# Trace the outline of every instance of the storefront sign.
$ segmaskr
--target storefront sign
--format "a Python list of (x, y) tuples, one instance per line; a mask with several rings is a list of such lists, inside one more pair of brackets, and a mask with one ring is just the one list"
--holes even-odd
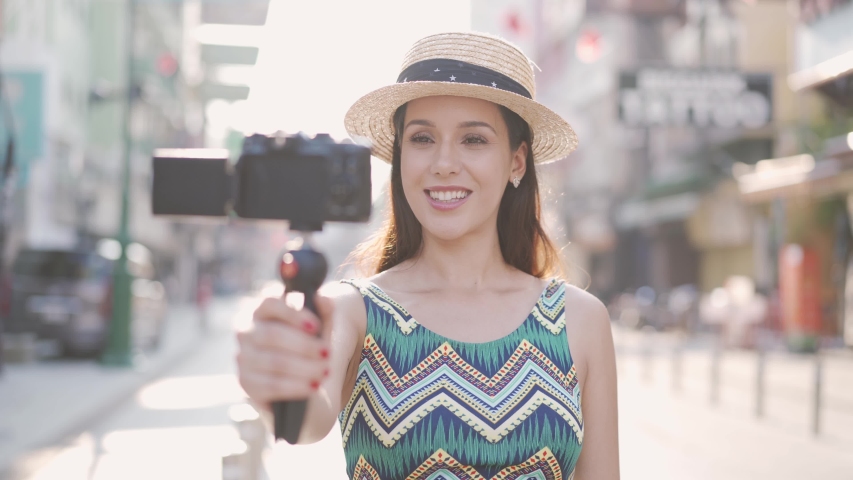
[(17, 176), (19, 185), (26, 184), (30, 163), (42, 155), (44, 143), (44, 93), (45, 83), (44, 74), (39, 71), (5, 71), (2, 80), (3, 94), (8, 102), (11, 112), (12, 125), (5, 124), (5, 115), (0, 123), (0, 141), (5, 149), (6, 136), (11, 133), (15, 139)]
[(619, 109), (620, 119), (629, 126), (641, 127), (660, 126), (682, 126), (736, 128), (758, 128), (768, 125), (772, 118), (772, 77), (768, 74), (749, 74), (733, 71), (648, 68), (633, 72), (620, 73), (620, 90)]
[(36, 157), (42, 154), (43, 140), (43, 104), (44, 86), (43, 73), (36, 71), (10, 71), (4, 73), (4, 81), (7, 97), (11, 105), (11, 111), (14, 124), (12, 128), (17, 138), (17, 146), (22, 153)]
[(696, 192), (688, 192), (649, 200), (630, 201), (625, 203), (614, 212), (614, 222), (618, 229), (625, 230), (636, 228), (642, 228), (661, 223), (680, 220), (692, 215), (700, 203), (701, 197)]

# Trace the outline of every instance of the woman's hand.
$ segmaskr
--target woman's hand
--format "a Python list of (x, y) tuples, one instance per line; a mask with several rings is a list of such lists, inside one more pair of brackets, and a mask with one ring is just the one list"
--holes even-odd
[(297, 310), (287, 305), (285, 298), (266, 298), (254, 312), (252, 328), (238, 334), (239, 351), (237, 355), (237, 361), (239, 382), (245, 391), (256, 404), (270, 410), (272, 401), (307, 399), (316, 392), (324, 378), (329, 374), (329, 356), (328, 336), (332, 307), (330, 299), (316, 295), (315, 300), (322, 322), (310, 310)]

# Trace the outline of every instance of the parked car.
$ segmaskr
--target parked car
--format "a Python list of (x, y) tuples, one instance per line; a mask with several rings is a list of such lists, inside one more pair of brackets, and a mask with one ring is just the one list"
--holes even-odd
[[(17, 255), (12, 266), (11, 279), (11, 303), (6, 325), (6, 332), (35, 332), (38, 338), (57, 342), (61, 352), (73, 355), (98, 355), (106, 346), (112, 313), (113, 271), (121, 247), (116, 240), (106, 239), (98, 243), (98, 247), (92, 251), (65, 249), (23, 249)], [(128, 268), (134, 278), (131, 288), (132, 343), (135, 348), (152, 348), (158, 345), (163, 334), (166, 309), (164, 288), (155, 278), (150, 252), (141, 244), (131, 244), (128, 249)]]

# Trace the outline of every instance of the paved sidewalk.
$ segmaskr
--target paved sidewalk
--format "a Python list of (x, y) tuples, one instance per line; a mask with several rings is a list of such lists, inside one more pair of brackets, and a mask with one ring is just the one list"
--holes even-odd
[[(759, 357), (755, 351), (728, 349), (720, 353), (718, 403), (716, 408), (752, 421), (761, 422), (770, 427), (805, 436), (812, 436), (817, 359), (814, 355), (793, 354), (783, 350), (772, 350), (766, 354), (764, 364), (764, 416), (760, 419), (755, 416)], [(689, 343), (679, 356), (674, 355), (675, 338), (665, 334), (642, 334), (614, 329), (614, 337), (620, 357), (627, 360), (621, 373), (626, 379), (639, 380), (648, 385), (654, 385), (661, 393), (676, 395), (711, 408), (712, 349), (709, 344)], [(838, 349), (824, 352), (820, 365), (821, 393), (819, 426), (821, 440), (842, 442), (853, 451), (853, 351)], [(680, 379), (681, 390), (675, 390), (673, 386), (675, 378)], [(680, 374), (676, 374), (678, 366), (680, 358)]]
[[(28, 452), (53, 444), (84, 429), (133, 395), (139, 387), (157, 377), (188, 356), (206, 337), (199, 329), (198, 317), (195, 308), (189, 305), (180, 305), (170, 308), (166, 333), (161, 347), (140, 360), (136, 367), (129, 369), (105, 367), (92, 360), (50, 360), (28, 365), (9, 365), (0, 380), (0, 478), (7, 474), (12, 465)], [(211, 326), (230, 321), (238, 307), (237, 298), (216, 298), (211, 306)]]
[[(233, 453), (238, 444), (239, 432), (228, 414), (231, 407), (245, 402), (245, 394), (237, 381), (235, 361), (236, 344), (231, 325), (221, 325), (172, 368), (142, 385), (121, 404), (100, 416), (83, 430), (56, 445), (30, 453), (7, 480), (142, 480), (223, 479), (222, 456)], [(254, 309), (255, 303), (248, 308), (240, 308), (240, 315), (246, 315)], [(244, 307), (253, 302), (240, 301)]]
[(849, 480), (853, 471), (853, 449), (850, 442), (835, 438), (814, 438), (809, 434), (771, 419), (767, 421), (757, 420), (735, 406), (710, 407), (707, 402), (688, 395), (676, 395), (659, 382), (644, 383), (636, 373), (638, 357), (619, 357), (619, 397), (620, 455), (623, 480), (753, 480), (758, 479), (791, 480), (800, 479)]
[[(613, 332), (618, 351), (620, 447), (623, 480), (724, 479), (728, 480), (769, 479), (780, 480), (810, 478), (847, 480), (853, 477), (853, 356), (842, 350), (829, 352), (823, 360), (823, 396), (819, 437), (812, 434), (812, 422), (815, 357), (774, 350), (767, 354), (765, 365), (765, 415), (759, 419), (755, 414), (757, 356), (755, 352), (740, 350), (722, 351), (719, 370), (720, 386), (717, 404), (711, 403), (711, 351), (709, 343), (688, 342), (682, 354), (681, 372), (678, 376), (673, 350), (676, 340), (673, 336), (624, 331), (616, 327)], [(680, 388), (674, 388), (674, 378), (680, 378)]]

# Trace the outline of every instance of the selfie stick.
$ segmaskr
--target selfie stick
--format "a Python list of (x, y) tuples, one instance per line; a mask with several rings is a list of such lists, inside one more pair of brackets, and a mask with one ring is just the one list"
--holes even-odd
[[(280, 261), (280, 274), (285, 286), (285, 292), (300, 292), (304, 294), (304, 307), (319, 317), (315, 302), (315, 294), (324, 281), (328, 270), (327, 261), (323, 254), (311, 247), (311, 232), (303, 231), (294, 241), (283, 254)], [(307, 400), (273, 401), (274, 429), (275, 440), (283, 439), (290, 444), (295, 444), (298, 439), (303, 422), (307, 404)], [(322, 326), (316, 335), (321, 336)]]

